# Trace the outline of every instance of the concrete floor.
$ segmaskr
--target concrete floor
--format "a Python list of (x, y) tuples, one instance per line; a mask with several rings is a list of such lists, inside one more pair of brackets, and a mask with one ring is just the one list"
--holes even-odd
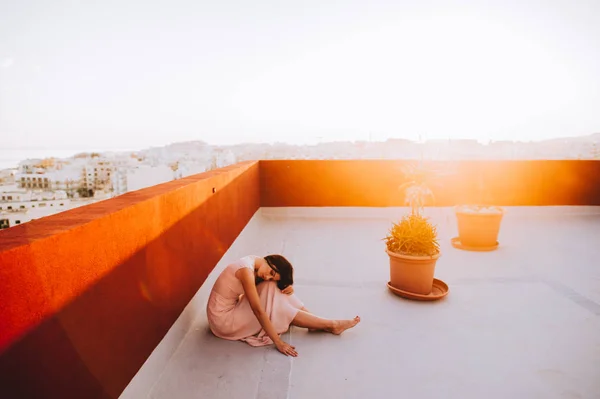
[[(506, 208), (497, 251), (482, 253), (461, 251), (450, 246), (450, 238), (458, 234), (452, 208), (427, 209), (438, 229), (442, 253), (435, 274), (450, 286), (449, 296), (438, 302), (418, 302), (401, 299), (388, 291), (389, 265), (382, 238), (406, 208), (262, 208), (254, 217), (121, 397), (169, 399), (178, 398), (375, 398), (398, 397), (423, 398), (600, 398), (600, 207), (529, 207)], [(279, 354), (274, 347), (254, 348), (244, 343), (219, 340), (209, 332), (204, 309), (208, 294), (217, 275), (229, 262), (247, 254), (263, 255), (282, 252), (295, 266), (296, 292), (312, 312), (329, 318), (349, 318), (358, 314), (363, 322), (340, 337), (293, 328), (283, 338), (296, 346), (299, 356), (293, 359)]]

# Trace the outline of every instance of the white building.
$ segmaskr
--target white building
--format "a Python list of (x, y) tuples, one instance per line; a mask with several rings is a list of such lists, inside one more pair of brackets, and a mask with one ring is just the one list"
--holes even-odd
[(53, 158), (46, 159), (27, 160), (19, 163), (18, 172), (15, 176), (15, 180), (21, 189), (38, 190), (65, 190), (69, 192), (75, 192), (81, 184), (81, 172), (84, 164), (70, 161), (60, 160)]
[(0, 186), (0, 228), (6, 228), (11, 227), (44, 217), (52, 215), (74, 208), (92, 203), (97, 202), (98, 198), (86, 200), (71, 200), (68, 195), (64, 190), (57, 190), (49, 191), (21, 189), (14, 185)]
[(126, 171), (126, 180), (125, 185), (126, 192), (134, 191), (159, 184), (174, 180), (175, 175), (171, 167), (164, 165), (153, 166), (145, 165), (141, 165), (136, 168)]
[(15, 183), (15, 177), (17, 173), (17, 169), (3, 169), (5, 170), (0, 170), (0, 185), (13, 184)]
[[(132, 190), (131, 187), (137, 187), (146, 184), (142, 181), (145, 177), (139, 177), (145, 175), (145, 171), (135, 172), (139, 169), (145, 169), (153, 167), (144, 163), (142, 157), (133, 157), (129, 154), (128, 156), (116, 158), (112, 160), (115, 169), (111, 175), (111, 192), (113, 196), (120, 195)], [(150, 171), (155, 170), (155, 171), (160, 170), (159, 174), (164, 173), (164, 169), (167, 165), (162, 165), (162, 167), (158, 169), (150, 169)], [(170, 175), (170, 180), (173, 180), (173, 171), (169, 168), (171, 170)], [(163, 178), (159, 176), (158, 180), (162, 182)], [(130, 185), (130, 181), (132, 178), (132, 185)], [(151, 176), (149, 179), (152, 180)]]
[(174, 174), (174, 178), (178, 179), (197, 174), (205, 172), (210, 170), (211, 163), (202, 163), (190, 161), (180, 161), (177, 166), (177, 168)]
[(19, 162), (18, 168), (18, 172), (22, 174), (30, 174), (35, 173), (39, 168), (38, 164), (39, 165), (42, 161), (42, 159), (30, 159)]
[(51, 172), (47, 174), (50, 180), (52, 190), (64, 190), (72, 196), (77, 190), (81, 185), (81, 179), (82, 171), (83, 169), (79, 166), (75, 165), (73, 166), (69, 166), (55, 172)]
[(112, 179), (111, 174), (116, 170), (116, 165), (110, 160), (102, 158), (93, 158), (84, 166), (82, 176), (83, 186), (90, 190), (96, 191), (101, 190), (110, 189)]
[(214, 154), (214, 167), (219, 168), (231, 165), (236, 163), (236, 156), (232, 151), (227, 149), (227, 150), (216, 151)]
[(0, 228), (7, 228), (28, 222), (32, 220), (62, 212), (71, 208), (71, 202), (64, 191), (40, 193), (36, 193), (29, 191), (11, 191), (0, 193)]
[(50, 179), (45, 173), (41, 172), (39, 173), (30, 173), (24, 174), (20, 173), (16, 175), (16, 179), (19, 183), (19, 187), (22, 188), (38, 190), (46, 190), (51, 189), (51, 184)]
[(82, 168), (77, 166), (73, 167), (66, 167), (59, 170), (47, 172), (22, 174), (23, 173), (16, 174), (16, 180), (20, 188), (32, 190), (64, 190), (68, 192), (75, 192), (81, 185), (81, 180)]
[(118, 167), (112, 175), (112, 180), (111, 182), (113, 195), (117, 196), (123, 194), (127, 192), (127, 174), (129, 170), (128, 168)]
[[(68, 199), (66, 192), (61, 190), (53, 191), (39, 192), (20, 190), (5, 190), (4, 188), (0, 194), (0, 210), (13, 209), (35, 208), (36, 204), (40, 204), (43, 202), (63, 201)], [(45, 204), (40, 207), (46, 206)]]

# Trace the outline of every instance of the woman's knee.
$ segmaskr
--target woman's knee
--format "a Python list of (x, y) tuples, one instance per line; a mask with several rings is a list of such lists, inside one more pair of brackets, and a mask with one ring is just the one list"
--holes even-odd
[(304, 304), (296, 294), (295, 293), (291, 295), (290, 296), (290, 303), (292, 303), (294, 307), (299, 308), (297, 309), (302, 309), (304, 308)]
[(262, 281), (264, 282), (260, 282), (257, 286), (257, 290), (259, 293), (266, 289), (268, 289), (272, 286), (275, 290), (279, 291), (278, 287), (276, 286), (276, 282), (274, 281)]

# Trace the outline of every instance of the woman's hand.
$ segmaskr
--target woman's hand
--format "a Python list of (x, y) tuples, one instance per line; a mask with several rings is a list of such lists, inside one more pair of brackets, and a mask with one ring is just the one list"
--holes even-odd
[(287, 287), (281, 291), (283, 293), (289, 295), (293, 294), (294, 290), (292, 286), (291, 285)]
[(279, 342), (275, 343), (276, 347), (278, 351), (287, 356), (289, 356), (296, 357), (298, 354), (295, 349), (295, 347), (290, 345), (281, 339)]

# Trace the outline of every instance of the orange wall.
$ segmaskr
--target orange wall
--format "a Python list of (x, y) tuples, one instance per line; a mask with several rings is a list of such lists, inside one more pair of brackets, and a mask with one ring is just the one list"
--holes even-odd
[[(474, 161), (432, 162), (428, 163), (453, 173), (440, 179), (431, 187), (436, 197), (435, 206), (452, 206), (463, 203), (485, 203), (505, 206), (550, 205), (600, 205), (600, 161), (560, 161)], [(407, 161), (351, 160), (310, 160), (302, 161), (260, 161), (261, 173), (261, 206), (270, 207), (295, 206), (367, 206), (371, 207), (404, 206), (404, 200), (397, 188), (404, 180), (401, 168)], [(479, 192), (480, 183), (485, 183), (485, 190)]]
[(119, 197), (38, 220), (0, 232), (0, 397), (117, 398), (168, 330), (219, 260), (259, 207), (259, 164), (248, 162), (125, 194)]

